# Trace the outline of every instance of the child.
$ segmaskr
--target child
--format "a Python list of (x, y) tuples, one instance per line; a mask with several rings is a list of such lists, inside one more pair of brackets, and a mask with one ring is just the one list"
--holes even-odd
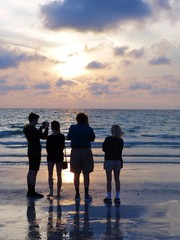
[(106, 172), (107, 184), (107, 196), (104, 200), (104, 203), (112, 203), (111, 197), (112, 181), (112, 171), (114, 172), (114, 176), (116, 192), (116, 196), (114, 200), (115, 203), (119, 204), (120, 202), (120, 171), (123, 166), (122, 153), (124, 142), (122, 138), (121, 138), (123, 134), (124, 134), (119, 125), (115, 124), (117, 125), (112, 125), (111, 130), (112, 136), (110, 136), (106, 137), (103, 143), (102, 148), (102, 149), (105, 153), (105, 155), (104, 168)]
[(63, 150), (65, 147), (65, 139), (64, 135), (60, 133), (60, 123), (57, 121), (52, 121), (51, 124), (52, 134), (47, 137), (46, 146), (47, 154), (48, 174), (48, 180), (50, 192), (47, 196), (49, 197), (53, 197), (53, 169), (55, 164), (56, 164), (57, 180), (57, 198), (59, 198), (62, 184), (62, 175), (61, 177), (63, 162), (64, 157)]

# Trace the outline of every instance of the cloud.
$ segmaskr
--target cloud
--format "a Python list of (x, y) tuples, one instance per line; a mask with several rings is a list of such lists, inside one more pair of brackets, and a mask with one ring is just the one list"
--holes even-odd
[(129, 66), (133, 64), (133, 62), (127, 59), (126, 59), (122, 61), (121, 60), (121, 64), (125, 66), (125, 67)]
[(24, 84), (19, 83), (15, 84), (12, 85), (8, 83), (7, 79), (10, 77), (6, 75), (3, 76), (1, 76), (0, 79), (0, 93), (3, 94), (8, 93), (6, 92), (16, 91), (20, 91), (28, 89), (26, 88), (28, 87)]
[(179, 4), (179, 0), (149, 0), (149, 1), (153, 8), (156, 13), (161, 9), (162, 10), (170, 12), (174, 12), (174, 10), (175, 10), (178, 8)]
[(171, 60), (165, 56), (159, 56), (161, 57), (154, 58), (149, 61), (149, 64), (152, 65), (170, 65), (171, 64)]
[(126, 52), (128, 50), (128, 46), (122, 46), (120, 47), (116, 47), (114, 50), (115, 57), (116, 56), (123, 56)]
[(43, 18), (44, 26), (49, 29), (53, 30), (66, 29), (73, 29), (79, 31), (102, 31), (108, 28), (116, 27), (119, 23), (133, 20), (138, 21), (138, 20), (142, 21), (142, 19), (151, 15), (151, 10), (149, 4), (142, 0), (112, 0), (114, 1), (106, 0), (75, 0), (65, 0), (63, 1), (53, 1), (47, 4), (42, 5), (40, 10)]
[(15, 51), (8, 50), (6, 49), (0, 48), (0, 69), (14, 68), (16, 67), (22, 62), (26, 59), (26, 55), (22, 53), (18, 53)]
[[(136, 91), (145, 92), (153, 96), (154, 95), (161, 95), (159, 94), (165, 95), (180, 94), (180, 87), (179, 89), (180, 77), (178, 76), (170, 75), (166, 75), (158, 78), (158, 80), (155, 78), (150, 78), (145, 81), (147, 82), (141, 82), (137, 81), (130, 84), (128, 88), (130, 90)], [(151, 81), (150, 83), (146, 81)]]
[(139, 49), (135, 49), (128, 51), (129, 47), (130, 46), (123, 46), (119, 47), (115, 47), (114, 50), (114, 55), (117, 56), (125, 56), (130, 57), (134, 59), (138, 59), (144, 56), (145, 54), (145, 49), (143, 48)]
[(85, 46), (84, 51), (88, 53), (96, 52), (100, 50), (104, 49), (104, 47), (106, 47), (104, 43), (101, 43), (95, 46), (91, 46), (93, 47), (86, 45)]
[(88, 86), (90, 87), (88, 88), (92, 95), (98, 95), (96, 96), (107, 94), (109, 93), (109, 86), (108, 84), (96, 83), (92, 83)]
[(119, 78), (117, 77), (112, 77), (106, 80), (108, 81), (106, 82), (113, 83), (119, 82)]
[(63, 80), (61, 77), (60, 79), (56, 81), (56, 85), (57, 87), (70, 86), (75, 85), (77, 84), (73, 81), (69, 80)]
[(103, 69), (107, 67), (107, 64), (105, 64), (95, 61), (93, 61), (89, 63), (86, 67), (88, 69)]
[(0, 92), (4, 92), (15, 91), (20, 91), (28, 89), (27, 88), (25, 84), (17, 84), (13, 85), (2, 85), (0, 88)]
[(166, 81), (170, 83), (175, 83), (180, 84), (180, 77), (178, 76), (170, 75), (167, 75), (163, 76), (163, 81)]
[(2, 77), (0, 77), (0, 84), (5, 83), (6, 83), (6, 80)]
[(138, 59), (144, 56), (145, 52), (146, 51), (142, 48), (143, 49), (135, 49), (129, 52), (129, 55), (134, 58), (137, 59)]
[(36, 89), (40, 89), (45, 90), (46, 89), (50, 89), (51, 85), (50, 87), (50, 83), (46, 82), (44, 83), (40, 83), (35, 85), (34, 88)]
[(129, 87), (130, 90), (148, 90), (152, 89), (152, 88), (151, 84), (147, 83), (143, 83), (135, 82), (136, 83), (132, 83)]
[(16, 68), (17, 67), (22, 63), (27, 62), (35, 61), (42, 62), (47, 61), (55, 63), (58, 63), (58, 61), (53, 60), (49, 59), (44, 56), (37, 54), (28, 54), (20, 51), (16, 49), (10, 49), (7, 47), (3, 47), (1, 44), (0, 47), (0, 69)]

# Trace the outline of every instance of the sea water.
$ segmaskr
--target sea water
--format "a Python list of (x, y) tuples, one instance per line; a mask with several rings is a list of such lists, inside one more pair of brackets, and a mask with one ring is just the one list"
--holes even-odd
[[(50, 122), (53, 120), (59, 121), (61, 125), (61, 131), (66, 137), (71, 124), (76, 124), (76, 115), (80, 112), (85, 112), (89, 118), (89, 124), (94, 130), (96, 137), (95, 142), (92, 143), (92, 148), (95, 163), (103, 162), (104, 153), (102, 151), (102, 143), (107, 135), (111, 135), (110, 131), (112, 124), (120, 124), (125, 134), (123, 137), (124, 141), (123, 159), (125, 164), (132, 163), (169, 163), (180, 163), (180, 110), (120, 110), (98, 109), (73, 109), (75, 110), (67, 109), (0, 109), (0, 165), (27, 165), (27, 142), (23, 132), (23, 128), (28, 122), (28, 114), (32, 111), (40, 115), (39, 123), (36, 128), (40, 127), (41, 123), (46, 120)], [(46, 164), (46, 158), (45, 141), (42, 139), (42, 164)], [(66, 140), (66, 147), (67, 157), (69, 161), (70, 146), (70, 142)], [(49, 134), (52, 132), (49, 129)]]

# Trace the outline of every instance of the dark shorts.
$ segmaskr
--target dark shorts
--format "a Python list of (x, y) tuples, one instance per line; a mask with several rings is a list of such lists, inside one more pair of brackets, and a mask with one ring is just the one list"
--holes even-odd
[(40, 167), (41, 158), (41, 154), (30, 154), (28, 155), (29, 161), (29, 169), (34, 171), (38, 171)]
[(70, 167), (70, 171), (74, 173), (79, 173), (83, 172), (84, 173), (88, 173), (93, 172), (94, 167), (94, 163), (93, 156), (92, 152), (90, 148), (74, 148), (71, 150)]
[(121, 161), (115, 160), (105, 160), (104, 163), (104, 169), (106, 170), (110, 170), (113, 171), (111, 170), (120, 171), (122, 167), (122, 165)]

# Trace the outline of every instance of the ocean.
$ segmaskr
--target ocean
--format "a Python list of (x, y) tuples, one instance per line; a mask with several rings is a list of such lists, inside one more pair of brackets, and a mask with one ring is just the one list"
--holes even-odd
[[(104, 155), (101, 149), (102, 143), (106, 136), (110, 135), (111, 124), (120, 124), (125, 134), (123, 138), (125, 143), (123, 153), (124, 164), (134, 163), (145, 164), (152, 163), (175, 164), (180, 164), (180, 110), (120, 110), (98, 109), (86, 109), (82, 110), (76, 109), (75, 110), (67, 109), (6, 109), (0, 108), (0, 165), (27, 165), (27, 142), (23, 132), (23, 128), (28, 122), (28, 114), (32, 111), (40, 115), (38, 128), (42, 122), (46, 120), (50, 122), (53, 120), (58, 120), (61, 125), (61, 131), (66, 137), (70, 125), (76, 123), (75, 117), (78, 112), (84, 112), (88, 115), (90, 126), (94, 129), (96, 136), (96, 140), (92, 144), (92, 148), (95, 163), (103, 162), (103, 157)], [(42, 164), (46, 164), (46, 158), (45, 141), (42, 140)], [(68, 160), (69, 160), (70, 146), (70, 142), (66, 140), (66, 148)]]

